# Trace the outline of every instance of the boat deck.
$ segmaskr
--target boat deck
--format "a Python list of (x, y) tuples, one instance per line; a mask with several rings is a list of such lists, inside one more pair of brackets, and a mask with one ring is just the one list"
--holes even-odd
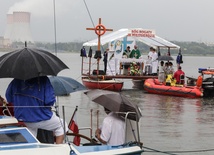
[(96, 75), (82, 74), (82, 76), (86, 76), (92, 79), (126, 79), (141, 80), (145, 80), (149, 78), (158, 78), (158, 76), (150, 75), (139, 75), (135, 76), (127, 75), (120, 74), (116, 75)]

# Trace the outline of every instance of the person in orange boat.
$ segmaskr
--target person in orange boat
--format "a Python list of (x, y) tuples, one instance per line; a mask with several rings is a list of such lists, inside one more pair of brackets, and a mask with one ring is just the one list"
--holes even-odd
[(161, 61), (160, 64), (159, 68), (158, 79), (160, 83), (163, 83), (165, 80), (165, 76), (164, 65), (164, 61)]
[(177, 79), (176, 80), (176, 84), (184, 84), (184, 80), (185, 74), (182, 70), (181, 66), (179, 66), (178, 69), (174, 74), (173, 78)]

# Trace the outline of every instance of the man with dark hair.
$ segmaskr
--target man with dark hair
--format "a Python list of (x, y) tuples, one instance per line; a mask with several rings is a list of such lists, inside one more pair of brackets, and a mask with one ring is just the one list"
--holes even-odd
[[(184, 84), (184, 80), (185, 74), (182, 70), (180, 65), (178, 68), (178, 69), (174, 74), (173, 78), (177, 79), (176, 80), (176, 84)], [(182, 77), (183, 80), (181, 80)]]
[(108, 54), (109, 48), (107, 48), (103, 55), (105, 57), (103, 58), (104, 64), (104, 71), (106, 75), (107, 68)]
[(148, 54), (148, 59), (151, 60), (152, 59), (153, 51), (153, 47), (150, 47), (150, 50)]
[(123, 57), (128, 58), (130, 57), (131, 49), (130, 51), (130, 46), (127, 46), (126, 50), (124, 50), (123, 55)]
[(177, 57), (176, 60), (176, 61), (178, 68), (182, 62), (183, 63), (181, 51), (180, 49)]
[(161, 61), (160, 64), (159, 68), (158, 79), (160, 83), (163, 83), (165, 80), (165, 76), (164, 65), (164, 61)]

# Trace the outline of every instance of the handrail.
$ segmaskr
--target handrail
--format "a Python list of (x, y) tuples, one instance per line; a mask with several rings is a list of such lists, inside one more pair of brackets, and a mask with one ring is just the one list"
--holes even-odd
[(66, 133), (66, 136), (77, 136), (81, 138), (83, 138), (89, 141), (90, 143), (95, 144), (101, 144), (99, 143), (95, 140), (96, 139), (90, 138), (82, 134), (76, 133), (68, 133), (70, 132)]
[[(125, 133), (127, 133), (127, 123), (128, 125), (127, 121), (129, 120), (131, 127), (134, 138), (136, 142), (141, 143), (140, 140), (139, 129), (139, 125), (137, 119), (137, 113), (135, 112), (114, 112), (117, 114), (125, 114), (125, 122), (126, 126), (125, 129)], [(136, 116), (136, 121), (135, 119), (137, 131), (137, 138), (136, 136), (133, 129), (132, 125), (129, 119), (128, 120), (128, 116), (131, 114), (135, 114)], [(125, 141), (127, 141), (127, 137), (125, 134)]]

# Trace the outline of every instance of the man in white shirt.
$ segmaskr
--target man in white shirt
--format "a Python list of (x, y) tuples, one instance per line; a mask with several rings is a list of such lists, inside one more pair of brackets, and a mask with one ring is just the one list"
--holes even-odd
[(161, 61), (160, 64), (159, 68), (158, 79), (160, 83), (166, 82), (165, 81), (165, 76), (164, 65), (164, 61)]
[(152, 73), (153, 75), (157, 75), (158, 63), (158, 59), (157, 61), (158, 55), (156, 51), (156, 49), (152, 48), (152, 53), (153, 51), (152, 58)]
[(150, 50), (148, 54), (148, 59), (151, 60), (152, 59), (153, 51), (152, 52), (153, 48), (154, 47), (150, 47)]
[(103, 144), (111, 145), (115, 146), (117, 145), (121, 145), (125, 143), (125, 121), (119, 116), (116, 113), (112, 112), (105, 108), (105, 112), (108, 114), (103, 121), (102, 127), (101, 128), (96, 130), (95, 135), (98, 140)]

